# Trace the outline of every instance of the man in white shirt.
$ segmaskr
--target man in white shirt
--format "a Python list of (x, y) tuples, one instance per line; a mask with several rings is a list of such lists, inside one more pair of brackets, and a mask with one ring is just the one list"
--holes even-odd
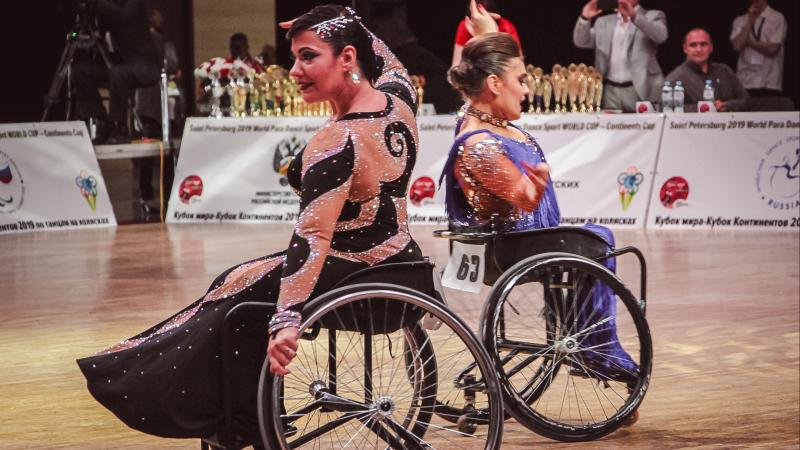
[(666, 16), (662, 11), (643, 9), (639, 4), (639, 0), (619, 0), (614, 14), (600, 16), (604, 12), (598, 5), (598, 0), (590, 0), (584, 7), (574, 29), (573, 40), (577, 48), (595, 48), (595, 58), (594, 65), (603, 76), (605, 81), (603, 107), (609, 109), (617, 109), (627, 112), (635, 112), (636, 101), (648, 100), (654, 102), (658, 101), (663, 83), (663, 74), (656, 58), (658, 46), (667, 40), (668, 34)]
[(753, 97), (781, 95), (783, 75), (784, 57), (784, 41), (786, 36), (787, 22), (782, 14), (768, 6), (767, 0), (751, 0), (751, 5), (747, 13), (736, 18), (733, 23), (730, 39), (733, 47), (739, 54), (737, 66), (737, 76)]

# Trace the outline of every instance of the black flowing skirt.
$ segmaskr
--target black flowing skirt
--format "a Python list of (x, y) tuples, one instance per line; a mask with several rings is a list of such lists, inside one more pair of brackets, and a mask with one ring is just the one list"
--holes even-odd
[[(283, 252), (247, 262), (275, 262), (274, 267), (233, 295), (211, 301), (203, 297), (164, 321), (106, 351), (77, 361), (93, 397), (131, 428), (153, 435), (174, 438), (201, 438), (210, 436), (220, 430), (223, 424), (221, 329), (226, 314), (239, 303), (250, 301), (275, 303), (278, 297), (282, 268)], [(257, 392), (261, 367), (266, 355), (269, 314), (261, 317), (237, 317), (232, 330), (232, 358), (226, 374), (230, 377), (233, 430), (240, 438), (253, 442), (258, 441)], [(311, 298), (328, 290), (346, 275), (368, 266), (364, 264), (329, 256)], [(408, 249), (388, 259), (384, 263), (423, 259), (418, 248), (412, 241)], [(242, 265), (237, 265), (220, 274), (209, 287), (207, 293), (221, 286), (230, 272)]]

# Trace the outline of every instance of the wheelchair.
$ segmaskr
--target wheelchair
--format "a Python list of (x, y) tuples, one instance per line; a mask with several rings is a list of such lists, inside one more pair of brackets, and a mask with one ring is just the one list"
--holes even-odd
[[(291, 375), (270, 378), (266, 361), (262, 368), (258, 396), (260, 436), (266, 448), (475, 448), (494, 449), (500, 446), (503, 422), (511, 417), (538, 434), (560, 441), (584, 441), (597, 439), (618, 429), (638, 409), (648, 388), (652, 364), (652, 343), (646, 318), (646, 262), (636, 247), (613, 249), (600, 237), (581, 227), (561, 227), (518, 232), (442, 230), (433, 235), (464, 243), (484, 245), (484, 284), (492, 287), (483, 309), (478, 337), (448, 309), (430, 261), (378, 265), (354, 273), (339, 282), (337, 287), (304, 305), (301, 340)], [(614, 273), (600, 263), (607, 259), (627, 254), (636, 255), (640, 265), (640, 298), (636, 298)], [(239, 449), (244, 446), (224, 430), (231, 430), (230, 380), (224, 378), (225, 428), (216, 438), (203, 440), (203, 448)], [(242, 303), (228, 312), (228, 318), (244, 311), (266, 317), (274, 311), (274, 304)], [(223, 368), (230, 358), (223, 331)], [(596, 292), (602, 292), (607, 304), (598, 305)]]
[[(643, 254), (636, 247), (611, 248), (607, 242), (586, 228), (568, 226), (524, 231), (500, 232), (490, 224), (487, 230), (457, 229), (435, 231), (434, 236), (461, 243), (484, 246), (484, 284), (491, 287), (480, 321), (480, 336), (499, 377), (506, 413), (530, 430), (551, 439), (563, 441), (584, 441), (597, 439), (616, 430), (635, 414), (649, 386), (653, 359), (651, 337), (646, 318), (646, 263)], [(640, 268), (640, 298), (636, 298), (618, 277), (601, 263), (611, 258), (626, 254), (636, 255)]]
[[(434, 448), (499, 449), (504, 417), (501, 388), (489, 355), (472, 330), (446, 307), (432, 262), (423, 261), (376, 265), (351, 274), (339, 282), (336, 288), (304, 304), (299, 346), (289, 374), (283, 377), (270, 376), (267, 360), (263, 364), (257, 396), (260, 434), (263, 447), (270, 449), (306, 448), (321, 449), (363, 448), (425, 449)], [(223, 374), (232, 358), (229, 340), (243, 317), (268, 317), (274, 310), (274, 304), (247, 301), (231, 309), (225, 318), (221, 343)], [(201, 440), (201, 448), (238, 449), (250, 445), (233, 434), (230, 394), (233, 380), (223, 375), (222, 398), (225, 424), (215, 437)]]

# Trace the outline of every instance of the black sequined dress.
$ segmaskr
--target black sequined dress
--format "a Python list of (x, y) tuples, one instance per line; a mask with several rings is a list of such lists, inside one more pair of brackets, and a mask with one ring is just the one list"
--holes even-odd
[[(219, 430), (223, 421), (221, 382), (220, 331), (225, 314), (240, 302), (253, 301), (290, 304), (301, 303), (328, 290), (349, 273), (375, 264), (422, 260), (421, 251), (407, 231), (406, 193), (417, 152), (418, 135), (415, 118), (416, 96), (405, 71), (381, 41), (373, 37), (373, 47), (383, 62), (384, 72), (374, 85), (386, 94), (387, 105), (382, 111), (353, 113), (327, 123), (292, 162), (288, 175), (291, 185), (301, 197), (300, 215), (287, 250), (234, 266), (217, 277), (204, 296), (166, 320), (98, 354), (77, 360), (92, 396), (130, 427), (151, 434), (172, 438), (208, 437)], [(256, 394), (260, 369), (266, 354), (268, 316), (238, 318), (233, 331), (233, 360), (230, 366), (234, 429), (243, 439), (258, 440)]]

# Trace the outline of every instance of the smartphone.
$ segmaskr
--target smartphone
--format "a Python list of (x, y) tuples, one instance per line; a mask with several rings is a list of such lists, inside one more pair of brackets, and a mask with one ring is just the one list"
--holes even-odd
[(602, 11), (607, 12), (611, 12), (615, 11), (618, 7), (618, 0), (598, 0), (598, 8)]

